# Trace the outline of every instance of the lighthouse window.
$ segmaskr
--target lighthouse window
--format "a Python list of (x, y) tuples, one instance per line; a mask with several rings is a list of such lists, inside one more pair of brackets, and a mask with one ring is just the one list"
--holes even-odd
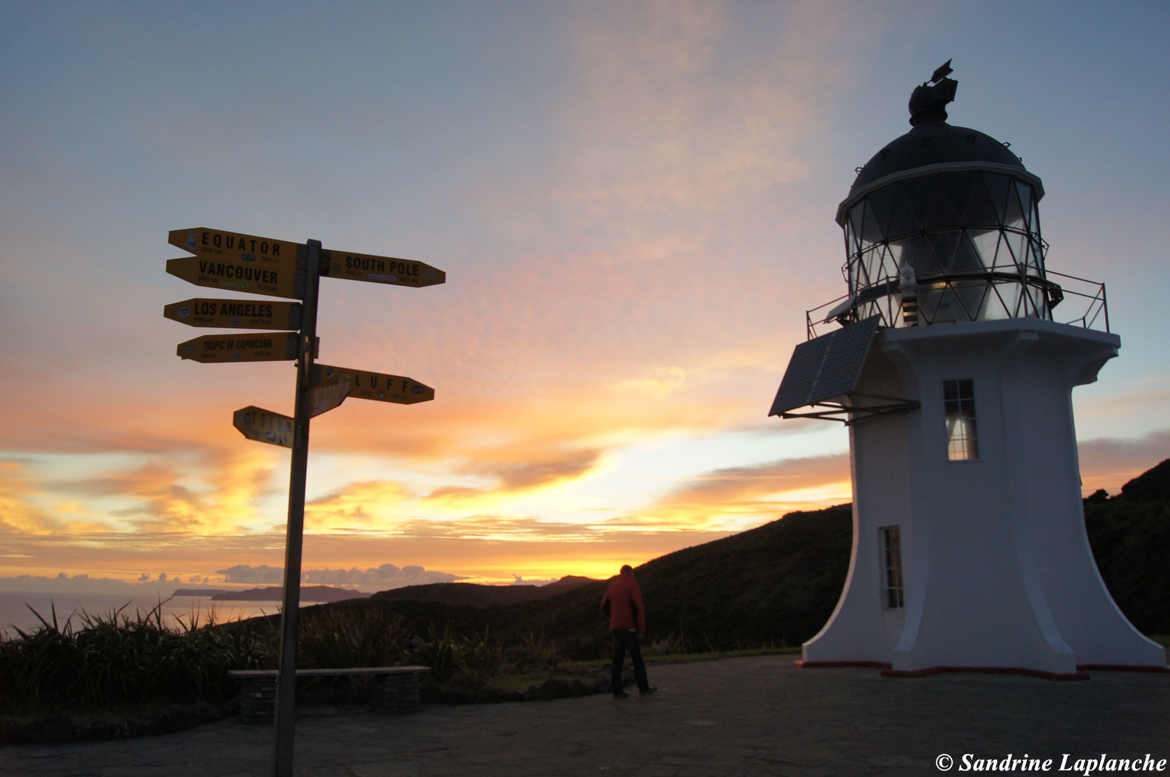
[(884, 565), (883, 602), (884, 606), (889, 609), (902, 608), (904, 604), (904, 593), (900, 541), (900, 526), (894, 525), (879, 528), (880, 538)]
[(953, 461), (978, 459), (973, 383), (972, 379), (943, 380), (948, 460)]

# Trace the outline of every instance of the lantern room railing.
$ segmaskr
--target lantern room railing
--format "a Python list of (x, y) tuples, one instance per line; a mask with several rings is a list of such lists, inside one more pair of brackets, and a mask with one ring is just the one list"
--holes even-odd
[[(1045, 291), (1052, 320), (1099, 331), (1110, 332), (1110, 327), (1105, 284), (1052, 270), (1046, 270)], [(865, 300), (850, 300), (847, 294), (806, 311), (806, 335), (810, 340), (827, 333), (833, 323), (841, 325), (852, 323), (857, 319), (857, 308)], [(904, 311), (894, 305), (884, 310), (879, 307), (877, 312), (881, 317), (880, 326), (888, 328), (908, 326)], [(986, 281), (991, 285), (1000, 280), (1020, 282), (1020, 277), (1000, 279), (992, 277), (996, 273), (989, 273)], [(897, 282), (890, 281), (890, 289), (880, 289), (882, 296), (893, 295)], [(969, 321), (982, 320), (971, 314)]]

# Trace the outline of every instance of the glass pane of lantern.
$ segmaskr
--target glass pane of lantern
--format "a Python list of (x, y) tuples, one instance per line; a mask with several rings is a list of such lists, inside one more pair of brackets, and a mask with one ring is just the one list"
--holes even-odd
[(1038, 237), (1033, 235), (1030, 242), (1030, 248), (1028, 256), (1029, 260), (1028, 270), (1029, 274), (1043, 277), (1043, 247)]
[(932, 242), (934, 247), (935, 257), (942, 272), (949, 273), (961, 272), (961, 268), (956, 265), (957, 256), (956, 255), (961, 233), (957, 231), (947, 231), (932, 236)]
[(1023, 211), (1018, 194), (1018, 182), (1011, 178), (1011, 184), (1008, 189), (1005, 201), (1004, 223), (1005, 227), (1009, 227), (1015, 229), (1024, 230), (1025, 228), (1023, 217)]
[(984, 173), (984, 183), (987, 188), (997, 225), (1004, 225), (1007, 197), (1009, 190), (1010, 179), (1005, 175), (990, 173)]
[(955, 206), (954, 175), (939, 174), (919, 179), (920, 190), (922, 198), (927, 206), (926, 216), (927, 230), (938, 230), (956, 226), (959, 222), (959, 217)]
[(1016, 185), (1017, 193), (1020, 199), (1022, 214), (1026, 222), (1025, 227), (1029, 231), (1033, 231), (1032, 226), (1032, 217), (1035, 212), (1032, 200), (1032, 189), (1030, 185), (1021, 181), (1016, 181)]
[(963, 321), (976, 320), (983, 306), (984, 296), (987, 290), (988, 284), (982, 281), (963, 281), (955, 284), (956, 313), (958, 320)]
[(1015, 272), (1017, 269), (1015, 262), (1014, 255), (1011, 251), (1005, 235), (1002, 231), (997, 231), (997, 237), (998, 243), (996, 251), (996, 259), (992, 269), (997, 271), (1010, 272)]
[(1017, 269), (1021, 274), (1025, 272), (1025, 249), (1027, 242), (1027, 237), (1022, 231), (1010, 230), (1005, 229), (1004, 234), (1005, 241), (1010, 249)]
[(981, 268), (988, 269), (995, 267), (997, 249), (999, 241), (999, 229), (989, 230), (969, 231), (968, 233), (981, 262)]
[(863, 209), (859, 202), (850, 208), (847, 217), (854, 240), (854, 245), (859, 240), (862, 233), (862, 219)]
[(916, 222), (913, 206), (908, 197), (909, 191), (906, 186), (906, 182), (897, 182), (885, 188), (890, 197), (889, 210), (886, 225), (886, 238), (890, 240), (901, 239), (917, 233)]
[(884, 187), (873, 192), (867, 196), (875, 221), (876, 231), (874, 240), (888, 240), (890, 225), (891, 194), (888, 187)]
[(980, 172), (971, 172), (972, 184), (971, 195), (967, 205), (966, 214), (966, 226), (971, 227), (989, 228), (998, 227), (999, 223), (998, 210), (993, 204), (991, 193), (987, 187), (986, 182), (987, 174)]
[(995, 283), (986, 303), (984, 315), (986, 319), (993, 320), (1011, 318), (1018, 306), (1019, 301), (1020, 285), (1016, 283)]
[(860, 204), (863, 209), (863, 231), (861, 237), (862, 241), (868, 243), (875, 243), (880, 242), (883, 238), (883, 229), (872, 207), (871, 201), (867, 196)]

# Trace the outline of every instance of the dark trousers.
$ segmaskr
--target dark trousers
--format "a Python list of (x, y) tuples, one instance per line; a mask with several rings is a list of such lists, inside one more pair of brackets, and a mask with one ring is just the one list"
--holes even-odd
[(632, 660), (636, 682), (640, 691), (644, 693), (649, 687), (646, 670), (641, 651), (637, 632), (632, 630), (617, 630), (612, 632), (613, 638), (613, 659), (611, 681), (611, 691), (616, 693), (622, 690), (622, 676), (625, 653), (629, 652)]

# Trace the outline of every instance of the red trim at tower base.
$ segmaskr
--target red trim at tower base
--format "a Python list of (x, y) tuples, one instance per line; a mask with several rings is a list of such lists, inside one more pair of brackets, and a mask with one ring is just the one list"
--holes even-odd
[(802, 659), (794, 660), (794, 665), (801, 668), (825, 668), (858, 667), (885, 669), (889, 669), (892, 665), (884, 662), (870, 661), (807, 661)]
[(1083, 670), (1071, 673), (1056, 673), (1020, 667), (969, 667), (937, 666), (916, 670), (900, 670), (886, 669), (881, 672), (882, 676), (893, 677), (920, 677), (943, 673), (976, 673), (1007, 674), (1028, 676), (1051, 680), (1089, 680), (1089, 674)]

